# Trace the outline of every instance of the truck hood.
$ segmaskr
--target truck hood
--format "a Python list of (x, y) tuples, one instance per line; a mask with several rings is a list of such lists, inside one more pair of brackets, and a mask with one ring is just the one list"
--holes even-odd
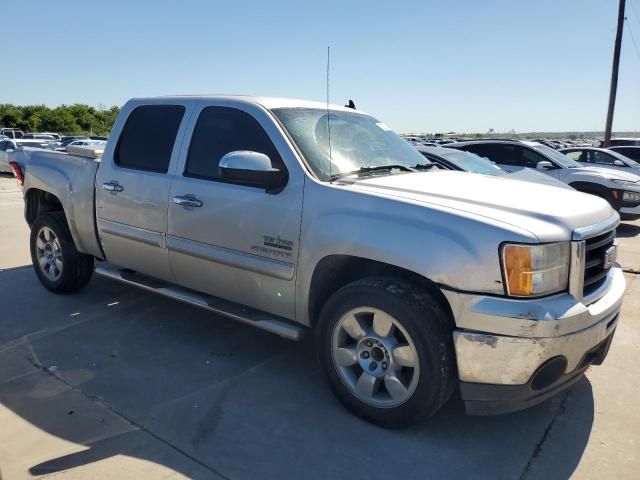
[(372, 194), (429, 206), (456, 210), (462, 214), (489, 219), (516, 227), (533, 235), (541, 241), (569, 240), (574, 229), (605, 221), (616, 214), (607, 202), (598, 197), (563, 188), (502, 177), (497, 177), (457, 171), (438, 171), (390, 175), (360, 179), (352, 184), (352, 188)]

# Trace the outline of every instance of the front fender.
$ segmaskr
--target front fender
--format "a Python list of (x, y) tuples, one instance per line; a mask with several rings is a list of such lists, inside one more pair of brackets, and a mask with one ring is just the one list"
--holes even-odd
[(501, 225), (482, 217), (476, 217), (460, 212), (454, 213), (438, 207), (430, 207), (332, 188), (332, 194), (323, 196), (312, 193), (305, 195), (297, 285), (296, 317), (304, 322), (308, 320), (309, 292), (314, 271), (323, 258), (332, 255), (343, 255), (369, 259), (405, 269), (427, 278), (439, 285), (452, 289), (497, 294), (504, 294), (499, 257), (499, 246), (504, 240), (531, 241), (528, 237), (512, 232), (506, 232)]

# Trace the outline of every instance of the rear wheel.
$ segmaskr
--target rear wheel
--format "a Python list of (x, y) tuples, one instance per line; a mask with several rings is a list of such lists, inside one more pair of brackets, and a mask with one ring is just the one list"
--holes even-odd
[(63, 213), (59, 212), (50, 212), (39, 215), (32, 226), (30, 240), (31, 257), (34, 269), (41, 283), (48, 289), (57, 293), (66, 293), (78, 290), (88, 283), (93, 273), (94, 261), (92, 256), (78, 252), (72, 238)]
[(404, 427), (433, 414), (446, 402), (457, 384), (450, 321), (443, 307), (432, 294), (409, 283), (391, 278), (368, 278), (345, 286), (333, 295), (322, 310), (318, 335), (318, 349), (320, 360), (333, 391), (348, 409), (357, 415), (385, 427)]

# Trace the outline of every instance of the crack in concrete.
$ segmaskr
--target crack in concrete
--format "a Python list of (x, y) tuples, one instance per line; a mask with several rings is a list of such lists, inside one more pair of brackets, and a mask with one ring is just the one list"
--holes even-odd
[[(26, 360), (30, 362), (34, 367), (59, 381), (84, 397), (107, 408), (110, 412), (124, 420), (131, 425), (146, 433), (163, 444), (194, 462), (219, 477), (226, 480), (230, 480), (230, 478), (224, 475), (196, 457), (188, 453), (152, 431), (116, 409), (113, 405), (109, 404), (100, 397), (92, 396), (87, 394), (80, 389), (66, 381), (62, 378), (27, 356)], [(46, 475), (49, 476), (65, 472), (64, 471)]]
[(527, 479), (534, 462), (539, 456), (545, 443), (551, 432), (557, 420), (566, 410), (566, 405), (570, 396), (573, 392), (573, 388), (570, 388), (566, 393), (561, 402), (557, 410), (536, 445), (532, 454), (519, 477), (519, 480), (525, 480)]
[(640, 269), (630, 268), (623, 268), (623, 272), (626, 273), (634, 274), (636, 275), (640, 274)]

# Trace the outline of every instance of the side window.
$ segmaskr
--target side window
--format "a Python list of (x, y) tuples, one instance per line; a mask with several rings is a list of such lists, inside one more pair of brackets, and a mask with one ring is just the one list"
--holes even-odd
[(481, 157), (487, 158), (491, 161), (497, 162), (497, 155), (493, 146), (485, 144), (473, 144), (468, 146), (464, 147), (464, 150), (478, 155)]
[(538, 163), (542, 161), (549, 161), (545, 157), (540, 154), (529, 149), (520, 147), (522, 158), (522, 165), (529, 168), (536, 168)]
[(218, 165), (222, 157), (229, 152), (240, 150), (247, 150), (262, 153), (268, 156), (275, 168), (285, 168), (281, 158), (267, 134), (255, 118), (243, 111), (234, 108), (224, 107), (206, 107), (200, 114), (194, 130), (189, 149), (184, 176), (214, 180), (219, 180)]
[(5, 151), (6, 149), (7, 142), (5, 141), (0, 141), (0, 151)]
[(492, 147), (496, 150), (494, 154), (495, 158), (489, 158), (499, 164), (517, 166), (523, 166), (523, 165), (519, 149), (514, 145), (502, 144), (498, 144)]
[(611, 165), (613, 164), (615, 159), (614, 157), (603, 152), (597, 151), (591, 151), (592, 156), (593, 160), (594, 163)]
[(121, 167), (147, 171), (166, 173), (168, 168), (177, 133), (185, 110), (183, 106), (169, 105), (147, 105), (135, 108), (128, 117), (120, 136), (115, 154), (115, 163)]
[(583, 151), (572, 151), (570, 152), (561, 152), (563, 153), (567, 156), (573, 160), (582, 162), (586, 161), (586, 159)]

